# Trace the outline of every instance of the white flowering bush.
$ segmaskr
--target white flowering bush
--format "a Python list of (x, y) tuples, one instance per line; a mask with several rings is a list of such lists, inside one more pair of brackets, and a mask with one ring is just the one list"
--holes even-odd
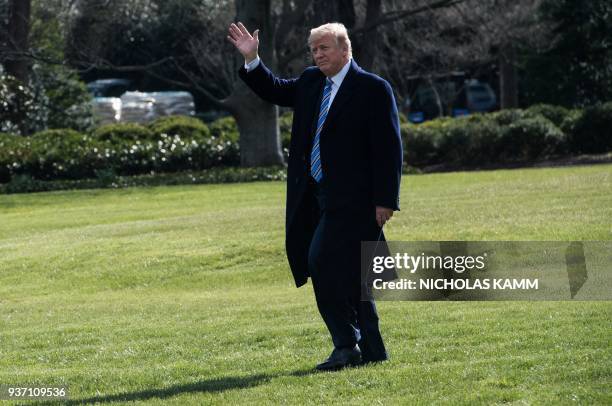
[(48, 112), (46, 108), (46, 102), (41, 102), (40, 97), (45, 95), (35, 89), (22, 83), (14, 77), (4, 74), (0, 74), (0, 132), (25, 135), (35, 131), (45, 128)]
[(69, 128), (84, 132), (90, 130), (93, 124), (93, 119), (91, 103), (91, 96), (87, 91), (84, 83), (79, 80), (77, 74), (65, 67), (34, 64), (28, 83), (24, 84), (13, 77), (0, 72), (0, 132), (22, 135), (27, 135), (50, 128)]
[(26, 175), (38, 180), (73, 179), (82, 179), (98, 177), (102, 174), (131, 175), (192, 170), (201, 170), (219, 166), (237, 165), (239, 161), (238, 148), (236, 144), (223, 138), (214, 137), (200, 133), (192, 133), (186, 136), (165, 133), (157, 134), (145, 127), (137, 124), (116, 124), (102, 127), (90, 134), (82, 134), (70, 129), (50, 130), (37, 133), (30, 137), (25, 137), (8, 134), (0, 134), (0, 183), (5, 183), (20, 175)]
[(94, 120), (91, 101), (92, 97), (87, 90), (85, 83), (80, 80), (76, 72), (64, 66), (42, 64), (33, 64), (31, 81), (37, 90), (37, 103), (43, 104), (47, 113), (45, 128), (70, 128), (78, 131), (87, 132), (93, 128)]

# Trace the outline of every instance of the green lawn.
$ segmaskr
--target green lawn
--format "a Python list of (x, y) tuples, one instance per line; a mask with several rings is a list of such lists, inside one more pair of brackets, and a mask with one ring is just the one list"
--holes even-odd
[[(388, 363), (330, 373), (313, 373), (311, 368), (331, 351), (329, 336), (317, 313), (311, 286), (295, 289), (284, 255), (284, 183), (260, 183), (97, 190), (0, 196), (0, 384), (68, 385), (73, 403), (133, 401), (156, 404), (264, 403), (407, 404), (494, 404), (612, 404), (611, 302), (380, 302), (379, 307), (383, 332), (391, 357)], [(392, 240), (612, 240), (612, 165), (405, 176), (402, 184), (401, 210), (388, 225), (387, 236)]]

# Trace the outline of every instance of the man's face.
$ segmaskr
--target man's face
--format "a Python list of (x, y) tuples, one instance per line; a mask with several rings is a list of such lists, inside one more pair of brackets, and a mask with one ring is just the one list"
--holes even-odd
[(348, 55), (348, 50), (346, 46), (342, 46), (336, 43), (336, 39), (331, 34), (327, 34), (311, 42), (310, 47), (314, 62), (325, 75), (325, 76), (330, 77), (338, 73), (344, 65), (349, 60)]

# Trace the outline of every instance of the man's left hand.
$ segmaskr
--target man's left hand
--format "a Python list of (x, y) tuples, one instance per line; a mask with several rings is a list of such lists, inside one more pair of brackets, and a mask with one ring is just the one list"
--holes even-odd
[(389, 208), (378, 206), (376, 206), (376, 220), (379, 226), (379, 227), (383, 227), (386, 222), (393, 216), (393, 210)]

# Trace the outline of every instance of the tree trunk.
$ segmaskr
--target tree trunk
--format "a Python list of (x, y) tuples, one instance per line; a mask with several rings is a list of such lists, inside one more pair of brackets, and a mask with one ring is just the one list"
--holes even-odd
[(347, 29), (351, 29), (355, 26), (356, 18), (355, 9), (353, 0), (339, 0), (337, 5), (338, 13), (338, 21), (344, 24)]
[[(228, 104), (236, 119), (240, 134), (241, 166), (257, 166), (280, 165), (285, 162), (281, 151), (280, 134), (278, 119), (278, 107), (263, 101), (257, 96), (241, 81), (237, 81), (231, 96), (227, 100)], [(274, 39), (271, 21), (271, 13), (270, 0), (236, 0), (237, 21), (242, 21), (251, 32), (258, 28), (260, 41), (259, 54), (261, 58), (273, 71), (276, 67), (276, 59), (274, 51)]]
[(74, 64), (78, 66), (87, 65), (94, 61), (98, 61), (101, 57), (106, 57), (109, 46), (112, 46), (112, 32), (109, 31), (115, 4), (106, 0), (77, 0), (72, 7), (73, 16), (71, 25), (68, 31), (65, 47), (66, 58)]
[(27, 52), (30, 21), (30, 8), (31, 10), (30, 0), (12, 0), (9, 5), (8, 40), (8, 46), (9, 52), (15, 54), (6, 60), (5, 64), (6, 72), (19, 80), (23, 83), (27, 83), (29, 75), (29, 61), (27, 56), (18, 54)]
[(514, 108), (518, 108), (518, 82), (516, 66), (516, 50), (513, 45), (509, 45), (500, 47), (500, 56), (499, 60), (500, 66), (500, 105), (501, 109)]
[(284, 163), (280, 147), (280, 135), (278, 121), (278, 107), (265, 102), (252, 93), (253, 92), (242, 83), (237, 86), (236, 96), (249, 102), (241, 103), (233, 109), (240, 135), (240, 146), (241, 166), (245, 167), (279, 165)]
[(349, 29), (354, 26), (356, 18), (353, 0), (314, 0), (312, 8), (315, 12), (314, 17), (312, 22), (315, 27), (326, 23), (339, 22), (345, 25)]
[[(376, 26), (375, 28), (368, 32), (359, 34), (357, 37), (358, 64), (367, 71), (372, 70), (380, 43), (380, 33)], [(366, 16), (364, 26), (365, 26), (378, 20), (382, 12), (381, 5), (381, 0), (367, 0)]]

